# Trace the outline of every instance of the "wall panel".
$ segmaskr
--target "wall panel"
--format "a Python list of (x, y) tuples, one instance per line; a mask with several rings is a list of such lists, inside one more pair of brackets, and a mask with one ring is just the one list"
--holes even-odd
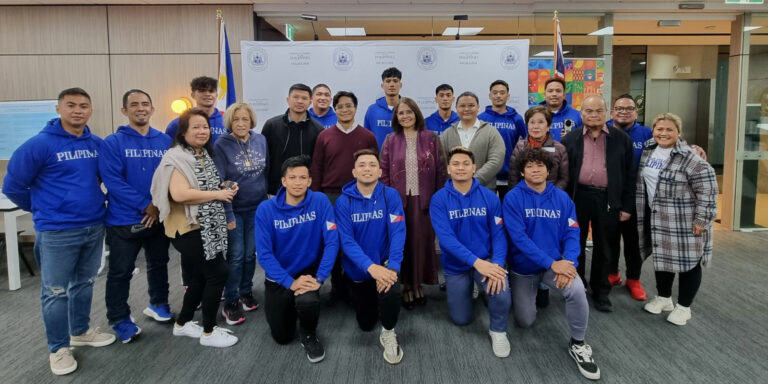
[(4, 55), (13, 54), (104, 54), (108, 53), (106, 6), (6, 6), (0, 8), (0, 54)]

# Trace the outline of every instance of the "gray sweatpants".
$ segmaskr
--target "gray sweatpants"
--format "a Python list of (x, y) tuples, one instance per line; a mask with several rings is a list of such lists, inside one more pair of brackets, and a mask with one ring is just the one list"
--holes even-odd
[(509, 281), (511, 290), (515, 322), (522, 328), (530, 327), (535, 322), (537, 309), (535, 303), (539, 282), (547, 285), (551, 290), (560, 292), (565, 297), (565, 312), (571, 331), (571, 337), (576, 340), (583, 340), (587, 329), (589, 310), (586, 294), (582, 280), (577, 276), (570, 288), (560, 289), (556, 287), (552, 270), (547, 271), (532, 275), (521, 275), (509, 270)]

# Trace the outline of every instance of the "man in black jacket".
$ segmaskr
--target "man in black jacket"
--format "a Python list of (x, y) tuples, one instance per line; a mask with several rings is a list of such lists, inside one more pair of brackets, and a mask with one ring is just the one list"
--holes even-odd
[(578, 259), (578, 273), (585, 282), (585, 248), (589, 225), (591, 224), (593, 244), (591, 270), (589, 282), (592, 292), (595, 308), (600, 311), (609, 312), (613, 310), (609, 295), (611, 287), (608, 281), (609, 268), (612, 259), (619, 257), (620, 243), (618, 226), (619, 222), (629, 220), (635, 197), (635, 165), (632, 141), (626, 133), (620, 130), (606, 125), (607, 104), (600, 96), (593, 95), (585, 98), (582, 104), (581, 115), (583, 122), (583, 129), (571, 131), (561, 141), (566, 147), (569, 159), (570, 179), (567, 191), (571, 196), (576, 206), (578, 224), (581, 229), (581, 253)]
[(315, 143), (318, 134), (323, 130), (323, 126), (315, 120), (310, 118), (308, 111), (312, 94), (311, 87), (301, 83), (290, 86), (287, 100), (289, 108), (285, 113), (271, 118), (263, 125), (262, 134), (266, 139), (268, 147), (268, 162), (270, 166), (268, 176), (268, 192), (271, 196), (276, 194), (281, 185), (281, 166), (285, 160), (291, 157), (302, 155), (313, 156)]

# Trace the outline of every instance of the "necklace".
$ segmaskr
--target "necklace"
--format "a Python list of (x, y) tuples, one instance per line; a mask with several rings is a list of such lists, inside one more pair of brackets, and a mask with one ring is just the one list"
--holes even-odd
[(236, 142), (237, 140), (242, 155), (244, 155), (245, 159), (245, 166), (247, 167), (251, 167), (249, 146), (247, 142), (246, 142), (244, 146), (243, 143), (240, 139), (236, 137)]

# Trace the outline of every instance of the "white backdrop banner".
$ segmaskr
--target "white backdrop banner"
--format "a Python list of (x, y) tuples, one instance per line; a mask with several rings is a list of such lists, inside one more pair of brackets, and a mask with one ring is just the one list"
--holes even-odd
[(241, 41), (243, 93), (244, 101), (254, 109), (258, 120), (256, 130), (260, 131), (264, 122), (271, 117), (285, 112), (287, 108), (286, 98), (289, 87), (295, 83), (304, 83), (311, 87), (319, 83), (330, 85), (332, 93), (342, 90), (354, 92), (358, 99), (356, 122), (362, 125), (367, 107), (385, 94), (381, 88), (381, 74), (385, 68), (396, 67), (403, 72), (401, 95), (415, 99), (425, 118), (436, 110), (435, 88), (442, 83), (451, 84), (456, 95), (470, 90), (480, 97), (481, 113), (489, 103), (489, 84), (498, 79), (506, 80), (510, 86), (510, 105), (522, 114), (527, 108), (528, 40), (498, 40), (488, 41), (466, 40), (460, 41), (423, 42), (398, 41), (290, 42), (257, 42)]

